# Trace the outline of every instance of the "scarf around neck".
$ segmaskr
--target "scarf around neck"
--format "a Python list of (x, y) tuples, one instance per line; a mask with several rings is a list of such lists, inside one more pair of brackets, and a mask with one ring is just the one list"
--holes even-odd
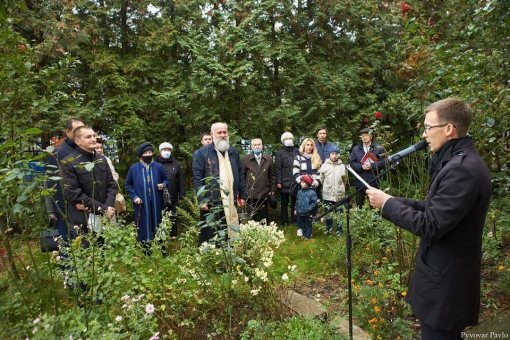
[(441, 148), (441, 149), (433, 154), (429, 167), (429, 176), (432, 180), (434, 173), (443, 157), (446, 153), (448, 151), (452, 149), (455, 144), (463, 138), (455, 138), (457, 139), (452, 139), (446, 142)]

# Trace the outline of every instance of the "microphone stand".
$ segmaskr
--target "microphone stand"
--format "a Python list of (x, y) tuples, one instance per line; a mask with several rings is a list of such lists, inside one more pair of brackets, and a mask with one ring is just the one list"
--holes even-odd
[[(341, 201), (337, 202), (324, 211), (320, 216), (316, 216), (312, 221), (314, 223), (326, 215), (335, 210), (340, 206), (344, 205), (346, 210), (346, 245), (347, 257), (346, 261), (347, 271), (348, 294), (349, 328), (349, 339), (353, 340), (352, 302), (352, 264), (351, 260), (352, 238), (350, 232), (350, 207), (351, 209), (350, 199), (360, 191), (366, 188), (361, 187), (353, 193), (345, 197)], [(395, 168), (400, 164), (402, 157), (397, 158), (393, 164), (371, 180), (367, 184), (373, 183)]]

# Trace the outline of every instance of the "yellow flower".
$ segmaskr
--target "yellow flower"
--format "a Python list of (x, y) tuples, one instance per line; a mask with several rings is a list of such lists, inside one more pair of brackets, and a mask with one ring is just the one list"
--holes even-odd
[(382, 258), (383, 261), (387, 261), (388, 259), (385, 257)]
[(372, 304), (374, 304), (378, 301), (374, 298), (371, 299)]
[(381, 309), (379, 308), (381, 307), (375, 306), (374, 309), (375, 312), (380, 312)]
[(379, 265), (380, 261), (378, 260), (376, 260), (375, 263), (377, 265)]
[(377, 270), (375, 272), (374, 270), (374, 275), (377, 276), (378, 276), (380, 272)]
[(371, 324), (377, 322), (377, 318), (372, 318), (374, 319), (369, 320), (369, 324)]
[(366, 283), (369, 285), (372, 285), (373, 283), (373, 281), (372, 281), (368, 279), (367, 281), (366, 279)]
[(404, 298), (407, 294), (407, 292), (402, 292), (401, 294)]
[(353, 284), (355, 282), (354, 279), (351, 279), (351, 283)]
[(356, 292), (359, 288), (360, 287), (356, 285), (355, 287), (354, 285), (354, 289)]
[(391, 249), (386, 249), (387, 254), (388, 253), (391, 253)]
[(501, 265), (497, 268), (502, 271), (503, 269), (504, 271), (504, 266)]
[(373, 329), (377, 329), (377, 325), (372, 325)]

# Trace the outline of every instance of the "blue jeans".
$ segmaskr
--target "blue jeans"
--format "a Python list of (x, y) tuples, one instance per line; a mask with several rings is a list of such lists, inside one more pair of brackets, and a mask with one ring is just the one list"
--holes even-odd
[(303, 237), (308, 238), (308, 239), (312, 237), (312, 227), (311, 218), (308, 216), (304, 216), (298, 215), (298, 228), (302, 229), (302, 231)]
[[(333, 225), (333, 219), (330, 217), (332, 213), (339, 214), (343, 213), (343, 210), (341, 206), (335, 208), (335, 210), (329, 213), (326, 218), (326, 229), (328, 233), (331, 233)], [(343, 232), (343, 228), (342, 228), (340, 216), (339, 215), (339, 219), (337, 219), (337, 230), (338, 234)], [(327, 210), (330, 206), (332, 206), (337, 203), (333, 201), (324, 200), (324, 205)]]

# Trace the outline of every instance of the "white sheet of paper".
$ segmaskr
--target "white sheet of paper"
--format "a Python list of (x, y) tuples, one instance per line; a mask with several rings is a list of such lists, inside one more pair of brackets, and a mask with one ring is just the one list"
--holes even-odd
[(347, 170), (350, 172), (359, 180), (368, 188), (372, 187), (355, 172), (350, 166), (351, 165), (346, 165)]

